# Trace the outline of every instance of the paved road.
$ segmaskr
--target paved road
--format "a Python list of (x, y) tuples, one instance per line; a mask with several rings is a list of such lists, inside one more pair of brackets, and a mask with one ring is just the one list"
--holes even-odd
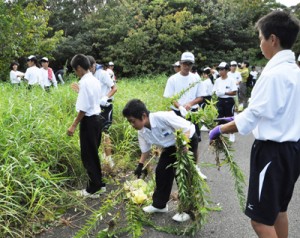
[[(202, 172), (208, 176), (208, 183), (211, 190), (211, 197), (213, 202), (222, 206), (222, 211), (218, 212), (212, 212), (206, 224), (203, 228), (195, 237), (200, 238), (253, 238), (257, 237), (250, 224), (249, 218), (245, 216), (243, 212), (240, 208), (234, 187), (233, 180), (227, 168), (228, 167), (222, 167), (220, 171), (214, 168), (202, 168)], [(254, 140), (252, 134), (247, 136), (241, 136), (236, 133), (236, 141), (233, 146), (235, 150), (234, 157), (240, 167), (244, 172), (247, 184), (248, 184), (249, 167), (250, 163), (249, 162), (251, 146)], [(289, 222), (290, 220), (289, 235), (290, 238), (300, 238), (300, 185), (298, 180), (295, 188), (294, 195), (289, 208)], [(200, 143), (201, 157), (202, 161), (211, 163), (214, 161), (214, 157), (208, 146), (208, 133), (202, 133), (202, 142)], [(150, 237), (157, 238), (174, 238), (179, 236), (177, 236), (159, 233), (152, 231), (148, 231), (141, 237), (146, 238)], [(165, 219), (171, 219), (171, 216), (176, 212), (174, 211)], [(246, 190), (244, 194), (248, 194)], [(247, 190), (247, 186), (244, 189)]]
[[(233, 185), (233, 180), (229, 172), (227, 167), (222, 167), (219, 172), (216, 168), (207, 167), (201, 169), (208, 177), (208, 183), (211, 190), (211, 198), (214, 203), (219, 203), (222, 207), (222, 211), (209, 213), (210, 215), (206, 224), (201, 231), (199, 231), (195, 237), (200, 238), (255, 238), (256, 236), (251, 227), (249, 219), (244, 215), (239, 206), (238, 200)], [(251, 146), (254, 139), (252, 135), (246, 136), (241, 136), (237, 134), (236, 137), (236, 141), (234, 144), (234, 157), (238, 164), (245, 173), (248, 183), (249, 163), (249, 158)], [(290, 229), (290, 238), (300, 238), (300, 228), (299, 218), (300, 204), (300, 187), (299, 182), (297, 182), (293, 198), (289, 208)], [(56, 237), (65, 238), (73, 237), (77, 229), (65, 226), (47, 232), (37, 237), (42, 238)], [(200, 143), (201, 157), (203, 162), (214, 163), (214, 158), (208, 146), (208, 133), (202, 133), (202, 142)], [(176, 225), (176, 223), (170, 219), (176, 212), (176, 207), (169, 206), (170, 210), (168, 214), (153, 214), (153, 219), (162, 225)], [(144, 233), (143, 232), (142, 238), (176, 238), (179, 236), (158, 232), (147, 227)]]

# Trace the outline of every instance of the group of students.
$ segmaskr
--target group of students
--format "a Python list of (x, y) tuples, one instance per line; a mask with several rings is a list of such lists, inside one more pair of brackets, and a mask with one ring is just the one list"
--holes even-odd
[(27, 82), (28, 83), (27, 88), (30, 89), (35, 85), (40, 85), (44, 90), (49, 91), (51, 86), (57, 87), (57, 82), (56, 77), (53, 70), (49, 66), (49, 61), (47, 57), (43, 57), (40, 61), (42, 67), (41, 68), (37, 67), (38, 63), (36, 56), (32, 55), (30, 55), (27, 59), (27, 65), (28, 67), (25, 73), (18, 71), (18, 68), (19, 64), (15, 61), (11, 63), (10, 70), (11, 68), (10, 75), (10, 80), (12, 84), (16, 85), (20, 85), (22, 78), (24, 78)]
[[(217, 139), (221, 134), (238, 132), (243, 135), (253, 132), (255, 139), (252, 149), (248, 198), (245, 213), (250, 217), (253, 228), (260, 238), (288, 238), (288, 230), (287, 208), (293, 193), (294, 186), (299, 176), (300, 170), (300, 123), (300, 111), (296, 102), (300, 100), (300, 70), (296, 63), (294, 53), (290, 50), (296, 39), (300, 28), (300, 22), (289, 13), (282, 11), (274, 11), (259, 20), (256, 25), (259, 33), (260, 45), (262, 52), (269, 61), (253, 89), (250, 102), (243, 112), (234, 117), (232, 108), (237, 90), (237, 85), (234, 78), (227, 75), (231, 67), (225, 62), (221, 62), (218, 66), (219, 77), (215, 81), (212, 90), (218, 97), (218, 103), (219, 117), (225, 120), (209, 132), (210, 141)], [(127, 103), (122, 111), (123, 115), (138, 133), (138, 137), (141, 154), (137, 167), (134, 172), (139, 177), (143, 172), (145, 162), (150, 155), (152, 144), (163, 148), (155, 170), (156, 187), (154, 192), (152, 204), (143, 208), (145, 213), (163, 213), (168, 212), (168, 203), (175, 175), (173, 164), (176, 160), (175, 131), (181, 129), (189, 144), (188, 148), (193, 152), (195, 164), (199, 165), (197, 150), (200, 134), (196, 125), (185, 119), (186, 113), (197, 109), (206, 95), (202, 86), (191, 71), (195, 60), (194, 55), (190, 52), (184, 52), (179, 60), (180, 71), (170, 77), (167, 82), (164, 93), (164, 97), (173, 98), (171, 110), (167, 112), (150, 112), (142, 101), (138, 99), (132, 99)], [(80, 123), (80, 134), (81, 158), (89, 177), (89, 182), (85, 190), (81, 190), (81, 196), (96, 196), (105, 190), (105, 184), (102, 179), (101, 168), (98, 153), (102, 130), (101, 113), (102, 105), (106, 104), (112, 95), (112, 86), (105, 96), (101, 93), (102, 87), (99, 80), (93, 75), (95, 64), (87, 56), (80, 54), (74, 56), (71, 62), (71, 66), (80, 79), (78, 86), (78, 96), (76, 104), (77, 116), (67, 132), (70, 136), (74, 134), (76, 127)], [(191, 219), (187, 211), (172, 216), (175, 221), (182, 222)], [(203, 72), (203, 77), (208, 84), (213, 83), (209, 73), (210, 69), (206, 68)], [(200, 180), (207, 178), (198, 170), (198, 176)], [(173, 97), (179, 94), (178, 99)]]
[[(210, 131), (209, 135), (210, 141), (217, 139), (222, 134), (238, 132), (243, 135), (252, 132), (255, 138), (252, 148), (248, 197), (245, 210), (245, 214), (250, 218), (253, 229), (260, 238), (288, 238), (288, 222), (287, 209), (293, 193), (294, 187), (300, 173), (300, 123), (300, 110), (296, 102), (300, 100), (300, 70), (296, 63), (295, 56), (291, 49), (297, 37), (300, 27), (300, 21), (289, 13), (282, 11), (273, 11), (259, 20), (256, 25), (259, 34), (260, 46), (263, 54), (269, 61), (262, 72), (252, 91), (249, 105), (235, 117), (229, 117), (224, 113), (224, 124), (219, 125)], [(143, 102), (137, 99), (128, 102), (122, 113), (137, 131), (142, 153), (137, 170), (137, 175), (141, 174), (141, 165), (149, 155), (150, 145), (155, 144), (163, 148), (156, 170), (156, 187), (154, 192), (152, 205), (143, 208), (144, 212), (151, 213), (158, 212), (163, 213), (168, 212), (167, 204), (171, 186), (175, 177), (175, 172), (172, 165), (176, 159), (174, 155), (175, 147), (174, 130), (181, 129), (189, 140), (191, 150), (194, 151), (197, 146), (196, 129), (194, 125), (183, 118), (186, 111), (193, 110), (194, 106), (201, 101), (201, 93), (198, 94), (199, 89), (192, 88), (195, 98), (185, 94), (173, 103), (171, 112), (159, 112), (153, 113), (149, 112)], [(173, 91), (180, 90), (181, 84), (190, 85), (195, 80), (189, 77), (194, 59), (190, 51), (182, 55), (180, 63), (180, 71), (168, 79), (164, 96), (171, 97)], [(218, 65), (220, 76), (215, 82), (214, 89), (218, 97), (219, 104), (224, 104), (228, 97), (236, 96), (237, 84), (226, 75), (230, 68), (223, 62)], [(173, 216), (174, 220), (182, 222), (190, 219), (189, 214), (184, 212)], [(235, 102), (230, 100), (231, 105)], [(183, 79), (189, 81), (184, 83)]]

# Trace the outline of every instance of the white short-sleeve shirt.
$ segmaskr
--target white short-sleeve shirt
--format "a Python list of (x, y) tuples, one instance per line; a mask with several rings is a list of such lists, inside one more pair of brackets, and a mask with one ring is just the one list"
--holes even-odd
[(87, 73), (80, 79), (79, 84), (79, 91), (76, 104), (76, 110), (77, 112), (81, 111), (85, 112), (85, 116), (99, 115), (101, 110), (100, 108), (101, 90), (101, 86), (99, 81), (93, 76), (91, 72), (90, 72), (88, 73)]
[(94, 75), (99, 81), (101, 85), (101, 97), (106, 96), (111, 89), (114, 85), (114, 83), (110, 76), (109, 76), (108, 72), (102, 69), (98, 69), (94, 74)]
[[(237, 91), (237, 86), (234, 78), (228, 76), (226, 79), (223, 79), (220, 77), (216, 79), (213, 89), (214, 92), (218, 91), (227, 92)], [(219, 98), (228, 98), (233, 97), (235, 96), (225, 95), (224, 95)]]
[[(163, 96), (167, 98), (170, 98), (190, 87), (190, 85), (195, 84), (195, 85), (186, 92), (179, 98), (178, 102), (180, 105), (184, 105), (189, 102), (192, 101), (198, 97), (202, 97), (203, 96), (203, 92), (201, 86), (201, 81), (197, 80), (194, 74), (190, 73), (186, 76), (181, 75), (180, 72), (178, 72), (170, 77), (167, 82)], [(177, 108), (172, 105), (171, 108), (175, 110), (179, 110)], [(192, 108), (197, 108), (198, 104), (192, 106)]]
[(190, 131), (190, 139), (194, 135), (195, 131), (195, 126), (190, 122), (181, 117), (177, 116), (172, 110), (167, 112), (157, 112), (149, 114), (149, 119), (151, 127), (151, 130), (145, 127), (138, 131), (138, 137), (140, 148), (143, 153), (148, 152), (153, 144), (154, 145), (164, 148), (175, 145), (176, 140), (175, 137), (175, 131), (182, 128), (183, 133)]
[(21, 77), (18, 75), (23, 75), (25, 74), (19, 71), (17, 71), (11, 70), (10, 73), (10, 80), (12, 84), (19, 84), (21, 81)]
[(48, 77), (48, 68), (47, 70), (43, 68), (40, 68), (41, 72), (42, 81), (41, 79), (42, 88), (43, 87), (48, 87), (52, 85), (53, 82), (54, 87), (57, 87), (57, 82), (53, 69), (52, 72), (52, 80), (50, 81)]
[(41, 84), (42, 78), (40, 69), (36, 66), (32, 66), (32, 67), (27, 68), (27, 70), (26, 70), (24, 78), (27, 80), (28, 80), (28, 84), (30, 85)]
[(278, 142), (297, 141), (300, 139), (300, 109), (299, 105), (300, 99), (300, 70), (295, 61), (295, 54), (290, 50), (282, 50), (274, 55), (267, 64), (256, 83), (252, 91), (250, 103), (246, 109), (235, 117), (235, 122), (240, 134), (247, 134), (252, 131), (255, 138), (259, 140), (269, 140)]

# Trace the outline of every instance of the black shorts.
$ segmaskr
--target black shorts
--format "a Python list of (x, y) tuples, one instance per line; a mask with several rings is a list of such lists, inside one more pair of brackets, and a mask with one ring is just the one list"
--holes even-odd
[(265, 141), (255, 140), (252, 147), (251, 156), (250, 172), (248, 196), (246, 205), (245, 214), (253, 220), (263, 224), (272, 226), (274, 224), (279, 212), (286, 212), (294, 190), (294, 186), (299, 176), (300, 170), (300, 141), (296, 142), (284, 142), (280, 143), (272, 141)]
[(101, 112), (100, 114), (102, 126), (102, 132), (104, 132), (108, 133), (108, 130), (112, 123), (113, 115), (113, 104), (108, 105), (110, 106), (101, 106)]

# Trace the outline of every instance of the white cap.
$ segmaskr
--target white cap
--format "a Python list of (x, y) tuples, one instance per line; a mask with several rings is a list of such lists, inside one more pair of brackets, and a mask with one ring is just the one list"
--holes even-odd
[(193, 54), (190, 52), (184, 52), (181, 56), (181, 62), (190, 62), (194, 63), (195, 62), (195, 58)]
[(110, 66), (114, 66), (114, 63), (110, 61), (108, 64)]
[(229, 66), (228, 65), (226, 62), (221, 62), (218, 67), (219, 68), (227, 68), (227, 70)]
[(207, 67), (203, 69), (203, 71), (210, 70), (212, 69), (209, 67)]
[(178, 61), (173, 64), (171, 65), (175, 67), (180, 67), (180, 62)]
[(31, 55), (26, 59), (30, 60), (34, 58), (37, 58), (33, 55)]
[(44, 57), (40, 60), (43, 61), (49, 62), (48, 58), (46, 57)]
[(233, 65), (237, 65), (237, 62), (235, 61), (231, 61), (230, 63), (231, 67)]

